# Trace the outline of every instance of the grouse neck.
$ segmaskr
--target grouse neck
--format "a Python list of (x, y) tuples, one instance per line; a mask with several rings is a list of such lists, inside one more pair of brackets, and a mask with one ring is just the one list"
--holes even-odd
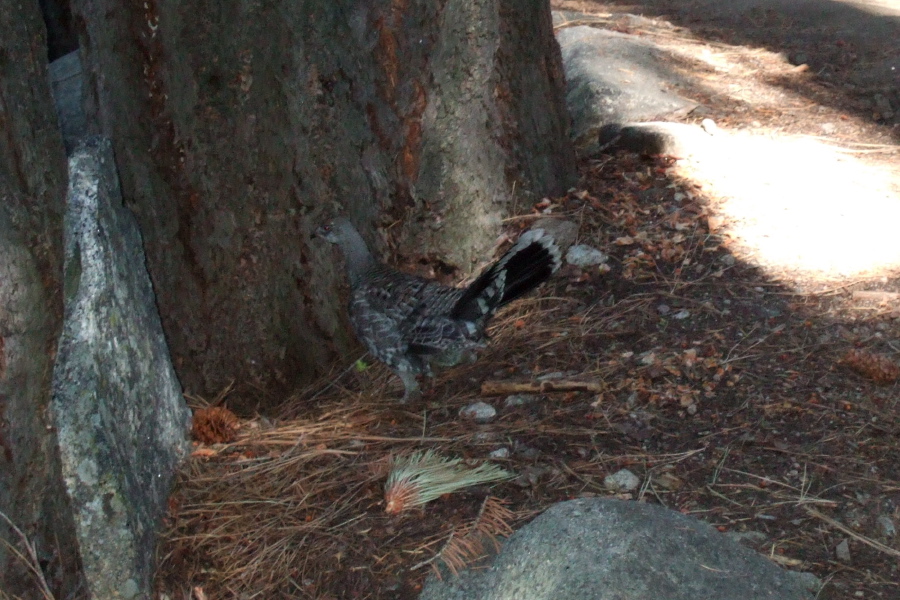
[(342, 246), (345, 257), (346, 266), (351, 285), (358, 283), (365, 275), (375, 261), (364, 240), (360, 234), (354, 229), (349, 229), (344, 237)]

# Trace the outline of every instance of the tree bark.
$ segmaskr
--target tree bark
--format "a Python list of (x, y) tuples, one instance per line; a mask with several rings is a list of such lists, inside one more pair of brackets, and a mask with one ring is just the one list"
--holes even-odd
[[(52, 366), (62, 319), (62, 216), (66, 191), (66, 160), (52, 102), (47, 69), (47, 45), (38, 5), (0, 0), (0, 510), (5, 518), (0, 517), (0, 590), (14, 598), (41, 598), (41, 579), (58, 598), (75, 598), (81, 585), (80, 561), (62, 479), (58, 449), (47, 411), (50, 400)], [(35, 561), (29, 558), (25, 540), (35, 548)]]
[(337, 293), (341, 261), (309, 235), (328, 214), (349, 213), (383, 257), (392, 253), (439, 262), (442, 267), (467, 273), (492, 245), (503, 219), (523, 200), (564, 191), (573, 178), (574, 161), (567, 135), (562, 67), (546, 0), (335, 1), (257, 0), (178, 2), (170, 0), (124, 3), (113, 0), (74, 0), (84, 28), (82, 45), (101, 132), (113, 139), (126, 202), (138, 216), (163, 323), (181, 381), (189, 392), (212, 396), (234, 379), (243, 401), (268, 397), (318, 375), (329, 361), (354, 347)]

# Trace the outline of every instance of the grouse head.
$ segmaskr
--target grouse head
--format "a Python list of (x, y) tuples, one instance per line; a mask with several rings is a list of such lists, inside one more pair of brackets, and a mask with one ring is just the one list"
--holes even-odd
[(316, 229), (316, 235), (326, 240), (331, 243), (340, 245), (348, 242), (348, 240), (358, 237), (356, 230), (349, 220), (343, 217), (338, 217), (326, 222)]
[(343, 217), (337, 217), (325, 223), (316, 229), (316, 235), (337, 246), (341, 249), (344, 255), (347, 271), (352, 285), (358, 282), (375, 261), (364, 240), (349, 220)]

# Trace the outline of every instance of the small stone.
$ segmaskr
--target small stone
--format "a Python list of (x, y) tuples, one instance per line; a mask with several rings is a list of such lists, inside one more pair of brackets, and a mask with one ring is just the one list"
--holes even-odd
[(838, 560), (845, 563), (851, 563), (851, 558), (848, 539), (844, 539), (843, 541), (836, 546), (835, 551), (836, 556)]
[(717, 125), (713, 119), (709, 118), (704, 118), (701, 122), (701, 127), (707, 134), (711, 135), (715, 135), (719, 130)]
[(832, 123), (823, 123), (820, 127), (823, 132), (827, 135), (834, 134), (836, 130), (836, 126)]
[(691, 312), (686, 309), (682, 309), (672, 317), (675, 319), (678, 320), (683, 320), (689, 317), (690, 317)]
[(742, 544), (747, 545), (761, 544), (767, 541), (768, 537), (765, 533), (758, 531), (754, 531), (739, 532), (728, 532), (726, 535), (735, 541)]
[(892, 520), (885, 515), (882, 515), (877, 518), (877, 523), (879, 527), (880, 531), (883, 536), (887, 538), (893, 538), (896, 534), (896, 527)]
[(139, 592), (139, 587), (137, 583), (134, 579), (128, 578), (122, 585), (119, 590), (122, 597), (126, 599), (130, 599), (136, 597)]
[(489, 458), (500, 459), (504, 459), (509, 457), (510, 453), (509, 449), (505, 447), (493, 451), (489, 453)]
[(507, 396), (504, 401), (504, 408), (510, 408), (524, 405), (536, 401), (538, 396), (533, 394), (518, 394)]
[(540, 456), (540, 451), (532, 447), (525, 445), (518, 445), (515, 449), (516, 455), (524, 459), (534, 459)]
[(608, 255), (595, 248), (585, 245), (572, 245), (566, 253), (566, 260), (568, 263), (582, 268), (606, 263), (609, 259)]
[(682, 487), (683, 481), (671, 473), (663, 473), (653, 478), (655, 484), (660, 486), (665, 489), (670, 490), (676, 490)]
[(661, 315), (667, 315), (670, 311), (671, 313), (671, 309), (668, 305), (664, 304), (660, 304), (657, 308), (658, 313)]
[(497, 413), (493, 406), (484, 402), (477, 402), (465, 407), (460, 410), (460, 416), (464, 418), (473, 420), (479, 423), (485, 423), (494, 419)]
[(719, 259), (722, 264), (729, 267), (736, 265), (736, 258), (730, 254), (726, 254)]
[(638, 488), (641, 482), (640, 478), (627, 469), (623, 469), (615, 473), (604, 478), (604, 487), (611, 491), (632, 491)]

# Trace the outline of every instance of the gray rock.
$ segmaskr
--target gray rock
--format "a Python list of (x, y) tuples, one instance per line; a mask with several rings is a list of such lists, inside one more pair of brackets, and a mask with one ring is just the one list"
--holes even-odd
[(70, 159), (68, 205), (65, 218), (64, 323), (54, 371), (52, 410), (58, 435), (64, 481), (75, 519), (79, 548), (90, 593), (94, 598), (150, 597), (156, 531), (164, 514), (174, 468), (189, 448), (186, 435), (190, 417), (170, 361), (144, 259), (141, 238), (133, 215), (123, 206), (110, 143), (94, 137), (75, 150)]
[(753, 551), (727, 538), (709, 525), (692, 518), (656, 505), (603, 499), (579, 499), (555, 505), (513, 535), (488, 570), (462, 572), (459, 578), (429, 579), (420, 600), (648, 600), (810, 600), (815, 597), (811, 588), (819, 585), (815, 578), (783, 570)]
[(567, 104), (572, 120), (572, 136), (577, 146), (587, 153), (595, 151), (599, 130), (604, 124), (661, 119), (690, 112), (697, 104), (668, 91), (673, 84), (683, 83), (661, 57), (661, 51), (651, 43), (634, 36), (583, 26), (563, 28), (557, 35), (562, 54), (567, 83)]
[(75, 530), (63, 484), (56, 434), (49, 416), (54, 353), (62, 326), (62, 229), (67, 177), (66, 158), (55, 115), (47, 70), (47, 51), (45, 25), (38, 2), (4, 3), (0, 11), (0, 171), (0, 514), (0, 598), (44, 599), (28, 562), (20, 559), (24, 544), (12, 527), (23, 532), (34, 549), (53, 597), (61, 599), (81, 597), (82, 582)]
[(809, 59), (806, 53), (802, 52), (797, 52), (789, 57), (790, 62), (795, 65), (802, 65), (808, 63)]
[(516, 394), (507, 396), (504, 401), (504, 408), (510, 408), (520, 406), (532, 403), (538, 399), (538, 395), (532, 394)]
[(566, 254), (566, 259), (567, 263), (583, 268), (585, 267), (597, 265), (607, 262), (610, 258), (601, 251), (588, 245), (578, 244), (570, 247)]
[(503, 447), (489, 453), (489, 458), (500, 459), (504, 459), (509, 457), (510, 453), (509, 448)]
[(640, 478), (628, 469), (622, 469), (604, 478), (604, 487), (612, 491), (632, 491), (638, 488), (641, 482)]
[(67, 153), (70, 154), (87, 133), (88, 128), (86, 115), (83, 106), (83, 72), (79, 52), (75, 51), (55, 60), (49, 64), (49, 72), (58, 121)]
[(896, 534), (896, 527), (893, 521), (887, 515), (882, 515), (877, 518), (877, 522), (881, 535), (887, 538), (893, 538)]
[(473, 420), (479, 423), (485, 423), (494, 419), (497, 413), (496, 409), (491, 405), (484, 402), (478, 402), (469, 405), (461, 409), (459, 415), (464, 418)]
[(835, 554), (837, 559), (842, 562), (847, 563), (851, 563), (851, 557), (848, 540), (844, 538), (835, 548)]

